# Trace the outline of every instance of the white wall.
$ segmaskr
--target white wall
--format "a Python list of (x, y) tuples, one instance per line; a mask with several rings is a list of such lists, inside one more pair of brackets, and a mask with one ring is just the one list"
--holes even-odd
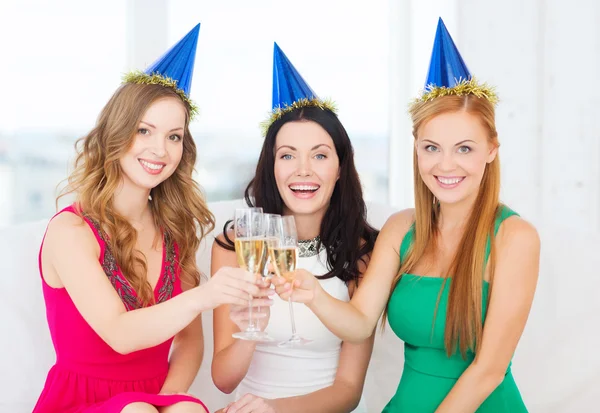
[[(496, 85), (501, 101), (497, 109), (497, 124), (500, 135), (503, 172), (503, 199), (537, 224), (547, 227), (560, 227), (595, 233), (600, 231), (600, 171), (597, 166), (600, 153), (600, 124), (593, 119), (600, 110), (600, 85), (595, 78), (600, 71), (600, 30), (596, 24), (600, 19), (600, 4), (593, 0), (577, 0), (569, 2), (554, 0), (506, 0), (502, 2), (483, 2), (475, 0), (390, 1), (392, 28), (391, 51), (391, 81), (401, 82), (401, 87), (389, 91), (399, 102), (391, 109), (392, 124), (400, 124), (400, 133), (393, 136), (393, 140), (411, 140), (410, 125), (406, 111), (408, 102), (423, 87), (438, 17), (442, 17), (472, 73), (480, 79)], [(401, 153), (391, 154), (411, 163), (407, 153), (413, 148), (403, 145)], [(394, 186), (410, 185), (404, 174), (395, 176)], [(397, 196), (392, 203), (402, 205), (412, 200)]]
[[(13, 203), (11, 202), (10, 195), (12, 191), (13, 180), (14, 178), (12, 169), (7, 165), (2, 163), (0, 158), (0, 227), (9, 224), (8, 217), (12, 216), (13, 212)], [(0, 156), (2, 156), (1, 152)]]

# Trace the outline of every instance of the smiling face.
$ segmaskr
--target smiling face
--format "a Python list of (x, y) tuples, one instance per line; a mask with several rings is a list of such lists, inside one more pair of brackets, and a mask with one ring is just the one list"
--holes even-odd
[(274, 173), (278, 190), (285, 205), (286, 212), (296, 215), (324, 214), (328, 207), (339, 175), (340, 165), (333, 141), (327, 132), (318, 124), (312, 121), (296, 121), (285, 123), (277, 133), (274, 152), (275, 159), (274, 166)]
[(186, 118), (186, 113), (182, 102), (175, 98), (165, 98), (156, 101), (146, 110), (139, 123), (132, 145), (119, 161), (123, 174), (123, 178), (125, 187), (131, 186), (144, 189), (149, 191), (163, 182), (172, 175), (177, 168), (182, 158), (183, 150), (183, 142)]
[(496, 156), (497, 148), (491, 143), (485, 128), (479, 118), (465, 111), (443, 113), (436, 116), (422, 125), (418, 132), (418, 136), (415, 142), (419, 173), (424, 182), (436, 198), (442, 203), (452, 204), (475, 199), (477, 195), (487, 164), (491, 163)]

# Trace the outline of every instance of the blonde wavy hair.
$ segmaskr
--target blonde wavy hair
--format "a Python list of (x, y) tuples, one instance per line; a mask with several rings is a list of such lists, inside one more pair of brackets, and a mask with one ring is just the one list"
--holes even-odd
[[(497, 154), (493, 161), (486, 166), (475, 203), (470, 213), (465, 230), (448, 272), (452, 279), (448, 301), (444, 340), (447, 354), (451, 356), (458, 348), (464, 358), (468, 349), (478, 351), (482, 340), (482, 301), (483, 279), (486, 260), (485, 253), (488, 240), (491, 244), (490, 265), (490, 286), (493, 280), (495, 262), (494, 245), (494, 226), (499, 206), (500, 176), (500, 161)], [(434, 196), (423, 180), (418, 168), (416, 147), (413, 154), (415, 205), (415, 218), (413, 243), (400, 267), (392, 285), (392, 293), (404, 273), (410, 273), (427, 252), (435, 245), (438, 234), (439, 204), (434, 201)], [(494, 107), (489, 100), (472, 95), (454, 96), (441, 96), (431, 101), (414, 103), (409, 110), (413, 123), (413, 137), (417, 139), (420, 128), (431, 119), (444, 113), (459, 112), (463, 111), (478, 117), (487, 132), (489, 145), (499, 147)], [(386, 307), (384, 317), (388, 316)]]
[[(77, 153), (73, 171), (67, 180), (67, 184), (55, 201), (69, 194), (75, 194), (78, 213), (87, 216), (99, 223), (103, 231), (109, 235), (107, 242), (123, 274), (135, 290), (142, 306), (154, 303), (153, 291), (147, 279), (147, 264), (145, 256), (136, 248), (137, 232), (127, 219), (115, 211), (113, 203), (114, 194), (124, 177), (119, 160), (133, 145), (139, 123), (147, 109), (159, 99), (174, 98), (181, 102), (186, 112), (186, 121), (183, 140), (183, 152), (181, 162), (170, 177), (151, 190), (150, 206), (156, 228), (168, 234), (166, 239), (176, 243), (179, 249), (179, 264), (182, 283), (191, 286), (199, 286), (200, 274), (195, 261), (195, 254), (203, 237), (214, 228), (214, 217), (208, 209), (200, 187), (192, 178), (197, 154), (196, 146), (189, 130), (190, 108), (172, 89), (163, 86), (126, 83), (117, 90), (103, 109), (93, 130), (86, 136), (78, 140), (75, 145)], [(164, 248), (170, 248), (173, 244), (167, 244)]]

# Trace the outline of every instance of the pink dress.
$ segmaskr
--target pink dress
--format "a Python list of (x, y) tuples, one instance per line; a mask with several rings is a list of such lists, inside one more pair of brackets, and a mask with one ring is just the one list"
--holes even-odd
[[(129, 403), (144, 402), (159, 407), (186, 401), (198, 403), (208, 410), (200, 400), (187, 395), (157, 395), (165, 381), (169, 367), (168, 359), (172, 338), (154, 347), (123, 355), (116, 352), (98, 336), (78, 311), (65, 288), (53, 288), (46, 283), (42, 276), (43, 291), (49, 328), (56, 354), (56, 363), (49, 371), (44, 388), (33, 411), (35, 413), (118, 413)], [(106, 235), (95, 221), (85, 216), (86, 221), (94, 233), (100, 246), (99, 262), (119, 295), (128, 311), (139, 307), (136, 293), (122, 274), (105, 240)], [(162, 272), (154, 292), (157, 304), (181, 293), (178, 262), (178, 249), (165, 233), (163, 241), (163, 261)], [(76, 213), (71, 205), (58, 213)], [(40, 247), (39, 266), (42, 274)]]

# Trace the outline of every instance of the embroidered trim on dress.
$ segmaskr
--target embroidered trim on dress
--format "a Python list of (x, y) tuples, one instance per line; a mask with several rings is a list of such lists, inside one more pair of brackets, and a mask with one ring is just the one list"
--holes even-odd
[[(118, 266), (115, 258), (107, 241), (108, 237), (102, 229), (97, 221), (85, 214), (84, 217), (90, 221), (105, 246), (103, 260), (101, 264), (104, 271), (128, 311), (140, 308), (141, 304), (139, 300), (136, 292), (129, 282), (124, 276), (121, 270)], [(166, 248), (166, 254), (161, 273), (162, 277), (158, 282), (162, 283), (158, 292), (157, 303), (163, 302), (171, 298), (173, 293), (176, 277), (176, 268), (175, 270), (176, 255), (175, 246), (170, 237), (165, 231), (164, 236), (164, 248)]]
[(166, 248), (166, 253), (163, 271), (162, 285), (158, 292), (157, 303), (160, 303), (172, 298), (174, 287), (176, 280), (176, 270), (175, 265), (177, 259), (175, 246), (171, 239), (170, 235), (166, 232), (164, 234), (164, 248)]

